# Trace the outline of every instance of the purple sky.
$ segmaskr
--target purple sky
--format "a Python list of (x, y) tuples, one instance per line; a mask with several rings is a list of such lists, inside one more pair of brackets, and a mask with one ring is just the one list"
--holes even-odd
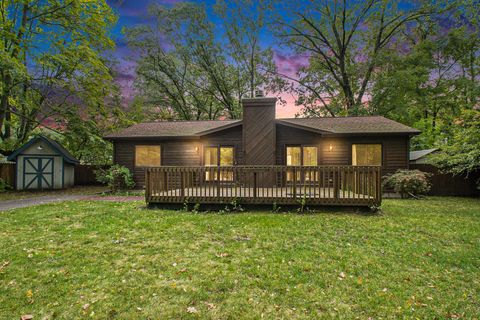
[[(119, 67), (117, 80), (122, 89), (122, 94), (125, 100), (129, 101), (134, 95), (132, 83), (135, 77), (135, 66), (133, 53), (127, 46), (121, 31), (124, 27), (134, 26), (140, 24), (145, 24), (148, 20), (147, 11), (150, 4), (155, 3), (170, 5), (175, 4), (179, 0), (107, 0), (107, 2), (116, 12), (119, 16), (119, 20), (113, 31), (113, 37), (116, 43), (116, 51), (113, 53), (119, 64)], [(275, 53), (274, 58), (280, 72), (288, 75), (293, 76), (298, 68), (306, 63), (306, 59), (290, 55), (274, 44), (271, 35), (266, 34), (261, 43), (273, 47)], [(301, 108), (294, 105), (294, 97), (285, 93), (282, 98), (287, 101), (287, 105), (277, 107), (277, 117), (293, 117)], [(214, 0), (198, 1), (206, 4), (207, 10), (211, 10)]]

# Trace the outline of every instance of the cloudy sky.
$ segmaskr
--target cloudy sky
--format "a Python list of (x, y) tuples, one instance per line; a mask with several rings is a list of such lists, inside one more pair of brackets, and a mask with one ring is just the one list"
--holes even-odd
[[(117, 46), (114, 55), (119, 62), (118, 81), (122, 88), (123, 97), (128, 101), (133, 95), (132, 83), (135, 76), (135, 66), (133, 53), (127, 46), (124, 38), (122, 34), (122, 28), (148, 23), (149, 18), (147, 13), (149, 5), (153, 2), (166, 5), (173, 5), (179, 0), (107, 0), (108, 4), (112, 7), (119, 16), (119, 21), (113, 31), (113, 36)], [(269, 34), (265, 34), (262, 40), (263, 44), (274, 48), (275, 60), (280, 72), (289, 75), (294, 75), (296, 71), (301, 65), (306, 63), (305, 59), (293, 56), (286, 51), (274, 44), (273, 38)], [(292, 117), (301, 108), (294, 106), (294, 98), (286, 94), (281, 97), (287, 101), (287, 105), (277, 107), (277, 117)], [(192, 0), (206, 3), (207, 10), (212, 8), (216, 0)]]

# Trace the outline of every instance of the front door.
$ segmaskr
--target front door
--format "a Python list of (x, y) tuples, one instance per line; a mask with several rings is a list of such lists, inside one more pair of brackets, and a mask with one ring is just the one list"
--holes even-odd
[(24, 157), (24, 177), (23, 181), (24, 185), (24, 189), (49, 189), (53, 188), (53, 181), (54, 159), (53, 157)]

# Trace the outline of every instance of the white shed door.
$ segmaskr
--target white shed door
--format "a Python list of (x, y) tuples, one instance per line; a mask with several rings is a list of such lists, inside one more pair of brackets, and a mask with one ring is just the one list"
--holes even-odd
[(24, 189), (49, 189), (53, 188), (53, 167), (54, 162), (52, 157), (24, 157)]

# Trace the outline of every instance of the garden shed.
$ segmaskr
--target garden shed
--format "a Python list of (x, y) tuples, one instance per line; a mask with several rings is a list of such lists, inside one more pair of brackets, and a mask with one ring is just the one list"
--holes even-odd
[(61, 189), (75, 185), (74, 184), (75, 165), (79, 163), (66, 149), (57, 142), (44, 136), (39, 135), (33, 138), (21, 147), (14, 151), (7, 159), (16, 163), (15, 168), (15, 185), (17, 190), (32, 189)]

